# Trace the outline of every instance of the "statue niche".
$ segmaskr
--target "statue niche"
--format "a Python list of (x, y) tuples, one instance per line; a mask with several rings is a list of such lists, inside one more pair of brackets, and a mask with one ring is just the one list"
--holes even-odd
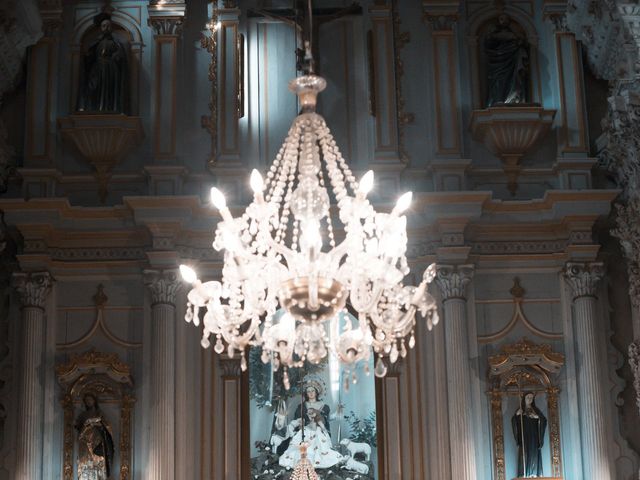
[(486, 107), (501, 105), (524, 104), (531, 102), (530, 90), (531, 78), (529, 57), (530, 45), (523, 30), (503, 12), (484, 35), (483, 47), (486, 69), (486, 86), (487, 90)]
[(56, 366), (56, 372), (61, 391), (61, 401), (64, 414), (63, 452), (62, 465), (62, 480), (128, 480), (132, 479), (131, 462), (132, 417), (135, 400), (133, 396), (133, 380), (128, 365), (120, 361), (116, 354), (89, 351), (82, 354), (72, 355), (69, 361)]
[(129, 48), (129, 39), (125, 30), (112, 23), (110, 15), (103, 12), (94, 17), (93, 21), (94, 25), (84, 36), (82, 44), (82, 61), (80, 67), (77, 107), (77, 112), (92, 113), (127, 114), (129, 110), (129, 69), (128, 64)]
[[(562, 469), (559, 412), (559, 398), (558, 375), (564, 364), (564, 356), (552, 350), (551, 345), (537, 344), (524, 338), (514, 344), (504, 345), (499, 352), (489, 356), (489, 395), (491, 407), (491, 414), (494, 472), (494, 480), (501, 480), (533, 478), (552, 480), (562, 480)], [(549, 465), (545, 469), (543, 463)]]

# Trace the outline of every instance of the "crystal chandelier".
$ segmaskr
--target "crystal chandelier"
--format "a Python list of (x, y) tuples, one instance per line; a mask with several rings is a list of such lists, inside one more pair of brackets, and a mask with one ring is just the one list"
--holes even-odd
[[(322, 116), (315, 112), (317, 96), (327, 86), (324, 78), (311, 74), (293, 79), (288, 86), (299, 98), (301, 112), (295, 119), (265, 179), (254, 169), (249, 180), (254, 193), (252, 202), (241, 217), (233, 218), (220, 189), (211, 188), (211, 201), (223, 217), (217, 226), (213, 248), (225, 252), (221, 281), (201, 282), (192, 267), (180, 265), (183, 278), (194, 286), (188, 295), (186, 321), (199, 325), (200, 310), (204, 309), (202, 347), (208, 348), (211, 336), (215, 337), (214, 350), (219, 354), (226, 350), (230, 358), (239, 351), (242, 369), (246, 369), (246, 348), (261, 346), (263, 362), (273, 362), (273, 369), (284, 367), (284, 384), (288, 387), (287, 368), (303, 366), (305, 360), (317, 364), (331, 351), (348, 370), (353, 370), (357, 362), (368, 360), (373, 351), (378, 358), (374, 369), (377, 376), (386, 375), (385, 356), (393, 363), (415, 345), (415, 316), (418, 311), (424, 316), (429, 330), (438, 320), (436, 304), (426, 287), (435, 278), (435, 264), (427, 268), (418, 286), (404, 286), (402, 280), (409, 272), (406, 256), (406, 211), (411, 201), (411, 191), (402, 195), (390, 213), (376, 212), (366, 196), (374, 184), (373, 172), (369, 171), (357, 182), (337, 146)], [(337, 209), (331, 209), (331, 198), (337, 205)]]

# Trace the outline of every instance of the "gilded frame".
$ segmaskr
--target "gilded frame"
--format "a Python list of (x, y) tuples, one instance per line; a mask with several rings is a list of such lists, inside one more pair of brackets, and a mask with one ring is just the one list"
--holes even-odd
[(64, 415), (62, 480), (74, 480), (74, 416), (75, 406), (81, 403), (84, 395), (90, 392), (99, 396), (102, 402), (118, 404), (120, 413), (119, 423), (120, 427), (120, 436), (118, 444), (120, 459), (119, 480), (127, 480), (131, 479), (131, 456), (132, 416), (135, 398), (132, 394), (133, 383), (129, 366), (119, 360), (116, 354), (103, 353), (94, 351), (89, 351), (83, 354), (73, 356), (67, 363), (56, 366), (56, 374), (63, 391), (61, 399)]
[(564, 356), (553, 351), (550, 345), (536, 344), (524, 338), (513, 344), (504, 346), (499, 354), (489, 356), (489, 378), (490, 390), (486, 393), (490, 396), (492, 429), (493, 467), (495, 480), (506, 480), (504, 432), (504, 422), (502, 410), (503, 402), (507, 396), (519, 395), (522, 389), (546, 394), (548, 413), (550, 454), (552, 478), (562, 479), (562, 465), (560, 436), (559, 408), (558, 399), (560, 390), (552, 379), (560, 370), (564, 363)]

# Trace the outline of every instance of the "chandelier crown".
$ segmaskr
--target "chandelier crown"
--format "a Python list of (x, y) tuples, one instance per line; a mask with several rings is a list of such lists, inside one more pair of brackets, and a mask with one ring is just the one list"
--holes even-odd
[(436, 303), (426, 289), (435, 276), (435, 265), (430, 265), (417, 287), (403, 285), (402, 280), (409, 272), (406, 256), (406, 212), (411, 202), (411, 191), (402, 195), (390, 213), (377, 213), (367, 198), (374, 185), (374, 171), (367, 172), (358, 183), (341, 153), (323, 117), (316, 112), (317, 96), (327, 86), (324, 78), (310, 74), (291, 80), (289, 87), (299, 98), (301, 112), (294, 121), (265, 178), (254, 169), (249, 180), (255, 197), (241, 217), (233, 218), (221, 191), (213, 187), (210, 199), (223, 218), (217, 225), (213, 247), (225, 252), (221, 281), (200, 282), (192, 268), (181, 266), (185, 280), (193, 284), (185, 320), (199, 324), (199, 309), (204, 309), (202, 345), (207, 348), (211, 334), (216, 337), (215, 352), (222, 353), (226, 347), (229, 357), (240, 351), (242, 369), (246, 368), (245, 349), (251, 346), (261, 346), (263, 362), (273, 362), (274, 370), (283, 365), (285, 387), (288, 382), (287, 368), (303, 366), (305, 361), (319, 363), (330, 351), (350, 370), (358, 361), (367, 361), (373, 351), (378, 357), (375, 372), (378, 376), (386, 375), (385, 356), (392, 363), (406, 354), (406, 336), (410, 349), (414, 344), (415, 313), (419, 311), (426, 319), (429, 330), (438, 321)]

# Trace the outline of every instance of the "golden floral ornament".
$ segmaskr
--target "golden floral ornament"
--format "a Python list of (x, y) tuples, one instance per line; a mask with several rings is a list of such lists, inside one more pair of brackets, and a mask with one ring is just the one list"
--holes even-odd
[(111, 379), (117, 382), (122, 382), (131, 384), (131, 376), (130, 367), (126, 364), (120, 361), (116, 353), (105, 353), (91, 350), (84, 353), (72, 355), (70, 360), (66, 363), (55, 366), (57, 377), (62, 385), (68, 385), (76, 381), (82, 375), (88, 372), (95, 374), (101, 373), (106, 375)]
[(559, 372), (564, 363), (564, 355), (553, 351), (550, 345), (544, 344), (535, 344), (525, 337), (515, 343), (503, 346), (500, 353), (489, 356), (489, 362), (491, 375), (501, 375), (510, 370), (516, 366), (529, 365), (538, 365), (548, 372), (555, 373)]

